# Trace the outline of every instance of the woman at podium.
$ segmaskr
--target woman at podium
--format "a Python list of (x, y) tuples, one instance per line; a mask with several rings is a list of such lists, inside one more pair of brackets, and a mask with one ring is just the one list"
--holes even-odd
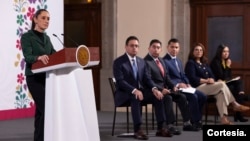
[(36, 106), (35, 115), (35, 119), (34, 124), (35, 128), (34, 135), (34, 141), (44, 141), (44, 124), (45, 102), (45, 86), (46, 74), (45, 72), (39, 73), (32, 73), (31, 68), (33, 63), (40, 61), (44, 64), (48, 63), (49, 59), (48, 55), (55, 53), (56, 51), (53, 46), (48, 35), (44, 32), (48, 27), (49, 26), (50, 16), (48, 11), (44, 9), (39, 9), (33, 16), (32, 22), (31, 29), (24, 33), (21, 38), (21, 42), (22, 50), (26, 64), (25, 71), (27, 85), (30, 92), (34, 100)]

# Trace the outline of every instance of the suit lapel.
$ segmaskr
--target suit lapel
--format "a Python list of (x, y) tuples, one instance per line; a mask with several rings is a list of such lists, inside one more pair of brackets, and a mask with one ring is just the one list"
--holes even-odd
[(136, 61), (138, 70), (138, 80), (141, 80), (139, 79), (143, 77), (141, 76), (142, 74), (142, 63), (140, 62), (141, 60), (137, 58), (139, 57), (136, 57)]

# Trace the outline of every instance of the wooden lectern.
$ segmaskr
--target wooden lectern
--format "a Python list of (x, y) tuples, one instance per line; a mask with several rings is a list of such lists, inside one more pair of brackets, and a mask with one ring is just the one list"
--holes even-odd
[(65, 48), (49, 56), (49, 62), (46, 66), (40, 61), (33, 64), (32, 69), (33, 73), (46, 72), (46, 81), (45, 114), (44, 141), (70, 141), (68, 140), (77, 141), (100, 141), (97, 115), (94, 90), (93, 83), (92, 73), (91, 69), (84, 70), (83, 68), (88, 67), (94, 66), (99, 64), (99, 47), (92, 47), (88, 48), (82, 45), (77, 48)]

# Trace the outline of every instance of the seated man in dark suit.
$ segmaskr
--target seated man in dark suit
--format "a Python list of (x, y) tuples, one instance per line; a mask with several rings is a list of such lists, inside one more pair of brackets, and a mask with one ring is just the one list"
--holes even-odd
[(164, 63), (161, 57), (159, 57), (160, 54), (162, 50), (162, 44), (159, 40), (155, 39), (152, 39), (150, 43), (148, 50), (149, 52), (144, 58), (145, 61), (147, 66), (148, 72), (153, 81), (154, 85), (157, 86), (158, 91), (164, 95), (165, 112), (166, 116), (166, 120), (169, 131), (173, 134), (177, 135), (181, 134), (181, 133), (177, 127), (174, 127), (172, 123), (175, 122), (175, 118), (173, 108), (173, 101), (175, 101), (178, 105), (181, 111), (181, 112), (183, 119), (184, 124), (183, 129), (187, 131), (198, 131), (198, 129), (194, 128), (193, 127), (190, 122), (190, 116), (186, 98), (184, 94), (179, 93), (175, 92), (171, 92), (170, 90), (176, 91), (177, 89), (171, 81), (170, 79)]
[[(151, 78), (148, 75), (145, 62), (142, 58), (136, 56), (138, 52), (139, 48), (139, 42), (138, 38), (134, 36), (129, 36), (126, 41), (125, 46), (126, 53), (114, 60), (113, 65), (113, 73), (116, 80), (115, 105), (119, 105), (127, 102), (131, 102), (131, 108), (134, 130), (136, 140), (137, 139), (143, 140), (147, 140), (148, 136), (144, 134), (143, 130), (141, 128), (142, 121), (141, 118), (141, 104), (142, 100), (149, 101), (154, 104), (156, 117), (157, 121), (157, 127), (158, 131), (156, 132), (156, 136), (168, 137), (172, 136), (164, 126), (165, 118), (163, 100), (162, 102), (163, 95), (156, 90)], [(150, 88), (154, 95), (151, 94), (145, 97), (149, 99), (144, 98), (145, 94), (145, 87)]]
[[(178, 39), (173, 38), (168, 41), (167, 51), (168, 51), (166, 55), (163, 58), (164, 61), (167, 67), (167, 68), (170, 78), (174, 84), (176, 86), (181, 89), (186, 88), (192, 88), (190, 84), (189, 85), (189, 81), (184, 72), (184, 70), (180, 59), (177, 58), (178, 52), (179, 54), (180, 47)], [(193, 124), (194, 128), (202, 128), (202, 115), (203, 107), (206, 101), (206, 95), (200, 91), (196, 90), (194, 92), (188, 93), (183, 92), (181, 93), (185, 94), (187, 99), (191, 114), (191, 121)]]

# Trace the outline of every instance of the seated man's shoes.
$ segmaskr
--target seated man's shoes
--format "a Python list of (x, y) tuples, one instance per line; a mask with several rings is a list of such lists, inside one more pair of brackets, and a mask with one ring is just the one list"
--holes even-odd
[(181, 133), (181, 132), (178, 128), (171, 126), (173, 127), (168, 128), (169, 132), (174, 135), (180, 135)]
[(141, 130), (139, 130), (134, 134), (134, 138), (140, 140), (148, 140), (148, 136)]
[(198, 130), (202, 130), (203, 126), (201, 121), (197, 122), (196, 121), (193, 125), (195, 129), (196, 127)]
[(165, 137), (171, 137), (174, 135), (170, 133), (169, 130), (165, 129), (164, 127), (163, 129), (161, 129), (156, 132), (156, 136)]
[(200, 128), (196, 126), (191, 124), (188, 124), (183, 126), (183, 131), (199, 131), (200, 129)]

